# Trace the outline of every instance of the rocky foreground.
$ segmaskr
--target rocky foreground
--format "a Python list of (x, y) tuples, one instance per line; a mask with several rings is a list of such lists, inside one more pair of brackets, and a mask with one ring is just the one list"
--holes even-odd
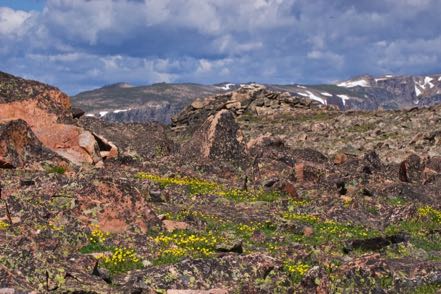
[(270, 91), (259, 85), (248, 85), (236, 91), (196, 100), (173, 119), (173, 125), (111, 123), (84, 116), (71, 108), (69, 98), (53, 87), (0, 73), (0, 179), (1, 183), (0, 218), (0, 293), (52, 292), (57, 293), (439, 293), (441, 285), (441, 107), (384, 112), (345, 112), (309, 99)]

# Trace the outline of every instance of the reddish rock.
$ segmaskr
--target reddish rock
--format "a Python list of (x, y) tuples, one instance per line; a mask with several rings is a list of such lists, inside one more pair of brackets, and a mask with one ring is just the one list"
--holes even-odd
[(340, 165), (346, 162), (348, 159), (347, 155), (343, 153), (338, 153), (337, 155), (336, 153), (334, 160), (334, 164), (339, 165)]
[(80, 134), (78, 138), (79, 140), (79, 146), (86, 150), (87, 152), (91, 157), (93, 161), (94, 162), (98, 162), (101, 160), (99, 148), (97, 141), (96, 141), (94, 136), (89, 131), (85, 131)]
[(84, 163), (95, 163), (101, 160), (99, 152), (96, 152), (94, 138), (89, 135), (81, 128), (68, 123), (72, 120), (71, 106), (69, 97), (57, 89), (34, 81), (29, 81), (0, 73), (0, 81), (9, 87), (1, 87), (0, 92), (0, 121), (7, 121), (21, 119), (27, 122), (29, 126), (44, 146), (48, 148), (77, 165)]
[(131, 184), (126, 182), (113, 179), (100, 179), (102, 180), (92, 182), (88, 185), (76, 192), (78, 199), (78, 205), (76, 208), (79, 212), (90, 211), (97, 211), (93, 215), (83, 214), (82, 222), (87, 225), (94, 222), (98, 222), (100, 228), (103, 232), (116, 233), (121, 233), (125, 232), (131, 227), (136, 227), (145, 233), (152, 224), (159, 224), (160, 222), (156, 215), (152, 210), (141, 193), (137, 189), (133, 189)]
[(162, 222), (164, 227), (168, 232), (172, 232), (176, 230), (184, 230), (188, 228), (189, 226), (187, 223), (178, 221), (167, 220), (163, 220)]
[(281, 190), (285, 193), (292, 198), (299, 198), (299, 196), (295, 187), (293, 183), (289, 181), (284, 181), (282, 184)]
[(314, 229), (311, 227), (308, 226), (304, 227), (303, 231), (303, 235), (307, 237), (309, 237), (313, 235), (314, 233)]
[(318, 183), (324, 171), (321, 165), (312, 163), (310, 162), (299, 162), (295, 164), (294, 169), (295, 174), (296, 182), (301, 183)]
[(296, 163), (295, 166), (295, 171), (296, 181), (299, 183), (303, 183), (304, 181), (304, 164), (302, 163)]
[(26, 164), (34, 161), (55, 159), (59, 159), (58, 156), (43, 146), (42, 144), (34, 134), (26, 122), (19, 119), (0, 123), (0, 168), (13, 168), (22, 167)]

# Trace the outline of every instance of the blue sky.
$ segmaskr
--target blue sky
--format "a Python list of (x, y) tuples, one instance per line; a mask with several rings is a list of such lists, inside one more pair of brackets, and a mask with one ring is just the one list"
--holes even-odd
[(30, 11), (32, 10), (37, 11), (41, 11), (44, 7), (46, 1), (42, 0), (0, 0), (0, 7), (7, 7), (20, 10)]
[(428, 74), (441, 72), (441, 1), (437, 0), (202, 0), (51, 0), (44, 1), (19, 0), (0, 0), (0, 70), (52, 84), (71, 94), (121, 81), (137, 84), (146, 84), (158, 82), (183, 82), (214, 83), (226, 81), (237, 82), (296, 83), (329, 83), (364, 74)]

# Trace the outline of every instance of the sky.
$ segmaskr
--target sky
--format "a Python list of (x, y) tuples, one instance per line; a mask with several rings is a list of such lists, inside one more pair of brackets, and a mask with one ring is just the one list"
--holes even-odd
[(118, 82), (127, 82), (137, 85), (161, 82), (192, 82), (209, 84), (222, 82), (301, 83), (307, 84), (330, 83), (365, 74), (377, 75), (388, 74), (400, 75), (441, 73), (441, 0), (145, 0), (0, 0), (0, 70), (54, 85), (71, 95), (87, 90)]

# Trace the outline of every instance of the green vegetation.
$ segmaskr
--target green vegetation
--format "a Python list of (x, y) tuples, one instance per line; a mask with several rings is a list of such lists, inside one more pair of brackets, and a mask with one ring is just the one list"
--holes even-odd
[(376, 125), (373, 123), (363, 123), (361, 124), (356, 124), (352, 126), (351, 126), (346, 130), (349, 132), (358, 133), (362, 133), (367, 132), (371, 130), (375, 129)]
[(379, 231), (369, 230), (363, 227), (349, 224), (343, 224), (330, 220), (325, 220), (323, 221), (318, 217), (314, 215), (290, 213), (284, 213), (283, 218), (290, 221), (296, 221), (312, 227), (314, 234), (310, 236), (305, 236), (302, 234), (296, 234), (291, 236), (292, 241), (313, 245), (318, 245), (330, 242), (341, 245), (342, 241), (353, 239), (362, 239), (374, 237), (380, 235)]
[(110, 234), (100, 230), (98, 226), (93, 226), (90, 234), (88, 238), (89, 244), (80, 249), (80, 253), (87, 254), (92, 253), (103, 252), (95, 256), (100, 262), (103, 267), (109, 270), (109, 272), (113, 274), (126, 272), (130, 270), (142, 268), (143, 265), (136, 253), (135, 250), (124, 247), (117, 247), (110, 245), (106, 245), (105, 243)]
[(101, 262), (101, 264), (113, 274), (117, 273), (121, 273), (136, 269), (139, 269), (143, 267), (143, 265), (136, 253), (135, 250), (123, 247), (115, 247), (110, 255), (103, 254), (97, 257)]
[(386, 203), (393, 206), (399, 206), (404, 205), (409, 201), (401, 197), (397, 196), (395, 197), (390, 197), (386, 198)]
[(433, 208), (429, 206), (424, 206), (418, 209), (418, 214), (421, 218), (426, 219), (436, 224), (441, 224), (441, 211)]
[(439, 292), (441, 288), (441, 283), (430, 283), (432, 284), (427, 284), (419, 286), (414, 289), (413, 289), (412, 293), (417, 294), (434, 294), (439, 293)]
[(51, 165), (47, 165), (43, 167), (45, 169), (47, 173), (51, 174), (52, 173), (59, 174), (63, 174), (67, 171), (66, 170), (64, 167)]
[(220, 196), (238, 202), (249, 202), (256, 201), (273, 202), (281, 198), (282, 195), (279, 192), (259, 190), (252, 190), (252, 191), (237, 189), (238, 188), (227, 189), (217, 183), (205, 180), (192, 178), (186, 178), (162, 177), (157, 175), (146, 173), (138, 173), (137, 178), (149, 180), (158, 184), (163, 188), (172, 185), (182, 186), (186, 187), (189, 193), (193, 195), (203, 195), (210, 194)]
[(100, 230), (98, 226), (93, 226), (92, 229), (90, 236), (88, 237), (89, 243), (89, 244), (80, 249), (80, 252), (84, 254), (96, 252), (101, 252), (111, 250), (111, 247), (105, 246), (104, 244), (106, 240), (109, 236), (110, 235), (109, 233), (105, 233)]
[(385, 233), (386, 235), (395, 234), (401, 232), (406, 232), (411, 236), (410, 242), (418, 248), (428, 251), (437, 251), (441, 250), (441, 236), (440, 232), (441, 226), (441, 211), (428, 206), (423, 206), (417, 210), (417, 217), (392, 225), (386, 228)]
[(179, 231), (172, 233), (162, 233), (153, 238), (154, 244), (158, 246), (155, 247), (156, 256), (154, 264), (165, 264), (178, 262), (178, 261), (187, 256), (196, 257), (207, 257), (213, 254), (216, 245), (219, 241), (218, 237), (214, 236), (212, 232), (196, 234), (188, 231)]
[(293, 283), (297, 284), (300, 283), (303, 277), (308, 271), (310, 269), (310, 265), (305, 263), (299, 262), (295, 263), (291, 261), (285, 262), (284, 269), (287, 273), (288, 273), (293, 282)]

